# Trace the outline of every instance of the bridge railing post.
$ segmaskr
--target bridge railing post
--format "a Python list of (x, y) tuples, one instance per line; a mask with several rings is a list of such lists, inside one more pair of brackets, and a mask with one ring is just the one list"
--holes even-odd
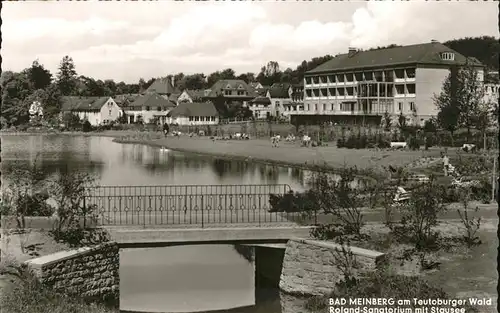
[(203, 194), (202, 193), (201, 198), (201, 225), (203, 229), (204, 227), (204, 200), (203, 202), (204, 198)]

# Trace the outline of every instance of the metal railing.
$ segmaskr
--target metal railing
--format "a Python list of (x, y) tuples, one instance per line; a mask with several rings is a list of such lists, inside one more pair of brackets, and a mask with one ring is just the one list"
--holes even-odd
[(159, 225), (202, 227), (208, 227), (221, 226), (229, 224), (248, 224), (252, 226), (276, 225), (278, 223), (302, 223), (301, 213), (273, 212), (270, 203), (270, 194), (283, 195), (291, 191), (291, 186), (284, 184), (278, 185), (175, 185), (153, 186), (102, 186), (88, 189), (82, 205), (87, 208), (93, 206), (97, 214), (98, 224), (105, 226), (141, 226), (145, 227)]

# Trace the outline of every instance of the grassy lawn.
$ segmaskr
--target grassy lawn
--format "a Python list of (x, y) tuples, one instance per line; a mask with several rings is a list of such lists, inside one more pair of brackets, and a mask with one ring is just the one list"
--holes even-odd
[(213, 141), (208, 138), (200, 137), (179, 137), (171, 137), (141, 142), (159, 147), (166, 147), (170, 149), (242, 160), (250, 160), (289, 165), (294, 165), (308, 167), (315, 166), (325, 166), (333, 168), (340, 168), (345, 165), (363, 168), (387, 166), (403, 166), (424, 157), (439, 157), (441, 149), (431, 149), (427, 151), (397, 151), (370, 149), (353, 149), (339, 148), (335, 146), (313, 147), (301, 147), (299, 143), (281, 143), (279, 147), (273, 147), (270, 141), (261, 139), (245, 140), (221, 140)]

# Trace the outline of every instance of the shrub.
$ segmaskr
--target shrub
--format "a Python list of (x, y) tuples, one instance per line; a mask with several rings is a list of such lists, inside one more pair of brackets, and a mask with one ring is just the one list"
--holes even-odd
[(82, 131), (85, 132), (90, 132), (92, 130), (92, 126), (88, 120), (85, 120), (82, 125)]
[(317, 173), (313, 176), (311, 192), (315, 207), (319, 211), (331, 215), (343, 225), (349, 234), (353, 234), (360, 235), (362, 226), (364, 225), (361, 207), (365, 205), (365, 200), (361, 197), (365, 192), (363, 186), (357, 186), (357, 176), (358, 172), (355, 167), (347, 168), (341, 170), (339, 174), (340, 178), (336, 179), (324, 173)]
[(54, 208), (45, 202), (50, 197), (45, 193), (36, 193), (32, 195), (26, 194), (22, 194), (17, 200), (16, 206), (23, 209), (23, 214), (26, 216), (52, 216), (54, 212)]
[(419, 251), (431, 249), (435, 249), (437, 244), (438, 234), (433, 229), (438, 223), (438, 215), (446, 209), (443, 200), (443, 189), (438, 185), (432, 176), (429, 181), (418, 185), (412, 192), (408, 202), (400, 206), (402, 213), (400, 224), (393, 229), (396, 236), (415, 245), (415, 249)]
[(73, 228), (67, 228), (60, 231), (54, 230), (49, 231), (49, 234), (58, 242), (62, 242), (68, 244), (72, 248), (76, 248), (99, 244), (110, 241), (110, 237), (106, 230), (98, 228), (93, 229), (89, 228), (84, 228), (76, 224)]
[(314, 209), (315, 202), (313, 193), (311, 191), (307, 191), (302, 193), (290, 191), (284, 195), (280, 195), (270, 194), (269, 202), (271, 207), (270, 212), (305, 212)]
[(410, 136), (408, 143), (409, 148), (412, 150), (419, 150), (420, 148), (420, 142), (417, 137), (412, 135), (413, 136)]
[[(481, 217), (477, 217), (469, 216), (469, 202), (471, 194), (471, 190), (468, 188), (460, 188), (461, 202), (464, 210), (457, 209), (457, 212), (464, 227), (465, 233), (462, 238), (465, 243), (469, 248), (476, 245), (480, 244), (481, 242), (478, 236), (475, 235), (480, 228), (481, 224)], [(474, 211), (477, 215), (478, 209), (477, 205)]]

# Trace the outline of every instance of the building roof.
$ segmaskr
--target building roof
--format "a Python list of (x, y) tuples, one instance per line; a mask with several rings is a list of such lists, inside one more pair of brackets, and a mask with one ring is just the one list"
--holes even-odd
[(185, 91), (193, 101), (197, 100), (198, 99), (202, 99), (205, 95), (205, 90), (194, 90), (186, 89)]
[(201, 116), (207, 117), (210, 116), (218, 116), (219, 114), (212, 102), (184, 102), (179, 104), (176, 108), (169, 112), (168, 116), (173, 117), (180, 117)]
[[(465, 64), (467, 58), (459, 53), (438, 42), (420, 44), (396, 47), (366, 51), (359, 51), (350, 57), (348, 53), (338, 55), (332, 59), (305, 73), (307, 74), (345, 70), (350, 69), (400, 65), (411, 64), (445, 65), (456, 64)], [(440, 52), (451, 52), (455, 53), (455, 57), (454, 61), (449, 61), (441, 60)], [(476, 58), (470, 58), (474, 65), (480, 66), (482, 65)]]
[(257, 97), (249, 102), (252, 104), (255, 104), (270, 105), (271, 103), (270, 99), (266, 97)]
[(123, 94), (121, 95), (116, 95), (113, 99), (119, 106), (124, 107), (122, 106), (127, 106), (131, 103), (135, 101), (140, 95), (141, 94)]
[(267, 88), (263, 88), (256, 90), (256, 95), (262, 97), (266, 97), (268, 89), (269, 89), (269, 87)]
[(111, 97), (90, 97), (68, 96), (62, 96), (62, 111), (100, 111), (102, 107)]
[(153, 93), (164, 94), (171, 94), (176, 93), (177, 90), (176, 90), (172, 84), (171, 80), (168, 78), (158, 78), (149, 86), (145, 92), (148, 93), (155, 92)]
[(235, 95), (231, 95), (231, 97), (255, 97), (256, 95), (254, 89), (248, 85), (245, 81), (241, 80), (233, 79), (227, 80), (220, 80), (215, 83), (210, 89), (210, 94), (209, 92), (208, 97), (216, 97), (219, 95), (225, 95), (221, 90), (242, 90), (247, 91), (248, 95), (239, 96)]
[(274, 83), (269, 90), (270, 96), (272, 98), (288, 98), (290, 97), (289, 93), (289, 89), (291, 85), (292, 84), (286, 83)]
[(167, 99), (166, 99), (160, 95), (155, 93), (147, 93), (149, 94), (142, 95), (137, 98), (134, 102), (129, 105), (131, 107), (141, 107), (145, 106), (154, 107), (171, 108), (175, 107), (175, 104), (171, 101)]

